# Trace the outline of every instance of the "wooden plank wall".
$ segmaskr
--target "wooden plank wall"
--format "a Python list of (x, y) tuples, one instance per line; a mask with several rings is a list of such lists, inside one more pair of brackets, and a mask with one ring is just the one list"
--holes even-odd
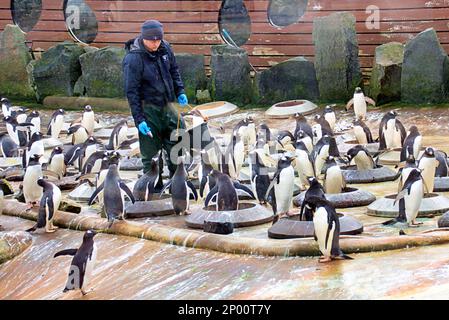
[[(251, 63), (258, 69), (263, 69), (292, 57), (302, 55), (313, 60), (314, 50), (312, 39), (313, 20), (317, 17), (325, 16), (337, 11), (349, 11), (356, 15), (360, 61), (365, 74), (369, 73), (372, 64), (375, 47), (381, 44), (392, 41), (405, 42), (418, 33), (429, 27), (434, 27), (437, 31), (443, 47), (449, 52), (449, 0), (309, 0), (307, 12), (298, 23), (281, 29), (270, 25), (267, 18), (267, 8), (270, 1), (243, 0), (250, 14), (252, 25), (252, 36), (244, 47), (249, 54)], [(210, 59), (210, 45), (223, 43), (218, 31), (217, 19), (221, 1), (211, 0), (207, 1), (195, 0), (138, 1), (134, 0), (118, 1), (85, 0), (94, 11), (98, 20), (99, 32), (93, 45), (100, 47), (111, 45), (120, 46), (127, 40), (138, 35), (141, 23), (148, 19), (157, 19), (164, 23), (166, 38), (173, 46), (176, 52), (200, 53), (206, 55), (206, 65)], [(42, 0), (43, 8), (41, 17), (34, 29), (27, 34), (27, 39), (32, 41), (34, 51), (45, 50), (57, 42), (72, 39), (65, 26), (62, 9), (64, 0)], [(365, 9), (373, 3), (381, 9), (380, 30), (368, 30), (365, 23), (368, 16)], [(7, 24), (12, 22), (10, 10), (10, 0), (0, 0), (0, 31)]]

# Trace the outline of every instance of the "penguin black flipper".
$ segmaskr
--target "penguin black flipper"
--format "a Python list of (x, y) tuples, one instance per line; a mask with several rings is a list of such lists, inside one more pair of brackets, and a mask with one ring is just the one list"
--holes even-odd
[(49, 215), (48, 219), (51, 220), (53, 216), (54, 208), (52, 207), (54, 207), (52, 199), (51, 200), (49, 196), (44, 193), (43, 198), (42, 196), (40, 207), (39, 206), (38, 218), (36, 228), (41, 228), (45, 227), (46, 223), (46, 206), (48, 206), (48, 211), (50, 215)]
[(218, 193), (218, 186), (214, 186), (216, 187), (212, 188), (206, 197), (205, 202), (205, 207), (208, 207), (209, 203), (213, 197), (214, 196)]
[(169, 188), (172, 182), (172, 180), (169, 180), (163, 187), (160, 193), (161, 197), (162, 195), (165, 191), (168, 187)]
[(207, 177), (205, 176), (203, 176), (200, 183), (200, 195), (203, 199), (204, 194), (204, 190), (207, 183)]
[(88, 204), (89, 206), (92, 205), (93, 202), (98, 195), (103, 189), (104, 187), (104, 183), (102, 183), (94, 192), (89, 200)]
[(277, 169), (270, 184), (267, 189), (266, 193), (265, 198), (268, 198), (270, 191), (274, 186), (274, 184), (278, 182), (281, 170)]
[(60, 251), (56, 253), (53, 257), (54, 258), (59, 257), (57, 256), (62, 256), (66, 255), (75, 256), (78, 250), (79, 249), (67, 249)]
[(195, 187), (194, 187), (193, 183), (189, 180), (186, 181), (187, 185), (187, 186), (190, 191), (194, 196), (195, 201), (199, 200), (198, 199), (198, 194)]
[(236, 181), (234, 181), (233, 184), (235, 188), (245, 192), (246, 193), (251, 197), (253, 198), (251, 199), (256, 199), (252, 190)]
[(127, 185), (122, 181), (120, 181), (119, 184), (120, 188), (124, 191), (125, 191), (125, 192), (130, 199), (133, 204), (135, 201), (135, 199), (131, 191)]
[(65, 155), (65, 159), (64, 160), (67, 166), (68, 165), (72, 165), (76, 159), (80, 156), (81, 152), (81, 147), (77, 146), (74, 146), (73, 148), (69, 150), (69, 152)]

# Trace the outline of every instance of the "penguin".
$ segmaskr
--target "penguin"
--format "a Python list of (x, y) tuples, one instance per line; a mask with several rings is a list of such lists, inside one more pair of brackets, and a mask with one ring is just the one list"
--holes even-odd
[(310, 153), (303, 140), (297, 140), (295, 144), (295, 155), (296, 157), (295, 166), (302, 185), (305, 189), (306, 184), (308, 183), (307, 178), (310, 177), (314, 177), (315, 175), (314, 162)]
[(25, 199), (26, 204), (27, 202), (27, 209), (31, 209), (42, 197), (43, 192), (43, 188), (37, 182), (40, 177), (42, 177), (42, 168), (40, 162), (39, 163), (40, 155), (31, 155), (28, 165), (26, 168), (25, 174), (23, 180), (23, 192)]
[(404, 167), (399, 170), (401, 174), (401, 176), (398, 187), (398, 193), (400, 192), (405, 184), (405, 182), (407, 179), (411, 171), (417, 167), (416, 161), (412, 153), (409, 153)]
[(449, 169), (447, 161), (447, 154), (444, 152), (439, 150), (435, 150), (435, 154), (437, 162), (438, 162), (438, 166), (436, 169), (435, 176), (438, 177), (447, 177), (449, 174)]
[(258, 140), (263, 140), (265, 144), (266, 143), (269, 144), (272, 139), (272, 134), (270, 129), (266, 123), (261, 123), (258, 127), (256, 138), (256, 144)]
[(286, 130), (281, 130), (283, 131), (279, 131), (276, 137), (277, 145), (277, 151), (294, 151), (293, 143), (295, 142), (295, 138), (293, 134), (290, 131)]
[(438, 163), (435, 156), (435, 150), (431, 147), (427, 147), (418, 162), (418, 169), (422, 171), (421, 173), (427, 192), (429, 193), (433, 192), (434, 186), (434, 181), (436, 169)]
[(327, 121), (330, 126), (331, 130), (333, 131), (335, 128), (336, 121), (336, 117), (334, 109), (336, 106), (336, 104), (331, 104), (333, 105), (327, 105), (324, 109), (322, 117)]
[(58, 139), (64, 123), (64, 119), (65, 111), (62, 109), (57, 109), (52, 115), (47, 128), (47, 135), (50, 135), (53, 139)]
[(64, 293), (70, 290), (79, 289), (84, 297), (88, 292), (84, 289), (87, 288), (96, 262), (97, 252), (97, 247), (93, 239), (96, 234), (95, 230), (89, 230), (85, 232), (81, 246), (77, 249), (68, 249), (57, 252), (54, 256), (54, 258), (65, 255), (73, 256), (69, 270), (67, 282), (63, 291)]
[(66, 172), (66, 165), (63, 150), (61, 147), (58, 146), (54, 148), (52, 152), (48, 163), (46, 169), (51, 171), (55, 173), (61, 178), (65, 176)]
[(402, 148), (402, 144), (406, 137), (406, 131), (404, 127), (401, 122), (397, 118), (397, 112), (393, 110), (386, 113), (382, 119), (380, 123), (379, 130), (379, 150), (381, 151), (387, 149)]
[(333, 260), (341, 260), (345, 259), (352, 260), (352, 258), (344, 254), (340, 248), (339, 242), (340, 232), (340, 221), (333, 205), (325, 199), (317, 197), (310, 197), (308, 201), (307, 205), (311, 207), (313, 214), (314, 236), (315, 241), (316, 241), (323, 256), (319, 260), (320, 263), (329, 262)]
[(264, 166), (271, 168), (275, 168), (277, 164), (277, 160), (275, 160), (271, 157), (270, 150), (270, 146), (268, 142), (267, 144), (263, 138), (262, 138), (257, 141), (255, 146), (251, 152), (256, 153), (258, 154), (259, 160)]
[(198, 199), (198, 195), (195, 188), (190, 180), (188, 180), (188, 174), (185, 168), (184, 161), (180, 156), (180, 160), (177, 166), (175, 173), (169, 181), (164, 187), (161, 194), (168, 188), (172, 197), (173, 206), (175, 213), (179, 215), (190, 214), (189, 210), (190, 198), (190, 194), (194, 194), (193, 195), (196, 202)]
[(349, 150), (347, 151), (347, 155), (348, 161), (350, 164), (353, 160), (357, 166), (357, 170), (370, 170), (376, 168), (377, 166), (373, 158), (367, 149), (360, 145), (356, 145)]
[(257, 139), (257, 135), (255, 123), (253, 118), (252, 117), (248, 117), (248, 123), (246, 132), (247, 144), (248, 146), (252, 146), (256, 143)]
[(272, 207), (275, 218), (275, 223), (279, 218), (280, 216), (284, 214), (288, 216), (292, 205), (293, 192), (294, 188), (294, 181), (295, 177), (292, 162), (296, 159), (293, 157), (282, 156), (278, 161), (277, 169), (269, 186), (265, 197)]
[(110, 222), (109, 228), (111, 227), (115, 220), (124, 220), (125, 204), (124, 194), (125, 192), (133, 204), (135, 201), (134, 196), (128, 187), (120, 178), (117, 164), (110, 164), (106, 176), (104, 180), (101, 184), (94, 192), (89, 200), (88, 205), (92, 205), (93, 202), (100, 192), (103, 191), (104, 207), (105, 212), (109, 222)]
[(18, 157), (19, 152), (18, 151), (18, 146), (9, 136), (6, 132), (1, 132), (0, 135), (0, 151), (2, 156), (6, 158), (11, 157)]
[(26, 113), (27, 111), (27, 109), (22, 108), (20, 108), (15, 111), (15, 112), (11, 113), (16, 117), (18, 123), (25, 123), (28, 116)]
[(361, 88), (357, 87), (355, 90), (353, 97), (347, 104), (346, 107), (346, 111), (350, 111), (349, 110), (353, 105), (354, 107), (355, 116), (358, 120), (358, 118), (362, 118), (362, 120), (366, 120), (367, 107), (367, 103), (372, 104), (370, 105), (376, 106), (376, 105), (375, 101), (370, 98), (365, 96)]
[(23, 168), (26, 168), (28, 164), (30, 156), (33, 155), (38, 155), (43, 156), (45, 151), (44, 146), (42, 139), (43, 135), (39, 132), (34, 132), (31, 136), (30, 140), (28, 141), (27, 148), (25, 148), (22, 157), (22, 164)]
[(209, 160), (209, 158), (208, 154), (205, 150), (201, 150), (201, 158), (200, 165), (198, 171), (198, 175), (199, 183), (200, 187), (199, 192), (201, 198), (204, 198), (215, 185), (215, 180), (210, 174), (214, 169)]
[(409, 133), (405, 139), (402, 148), (400, 156), (400, 162), (402, 162), (406, 160), (408, 156), (408, 150), (412, 150), (414, 158), (417, 159), (422, 146), (422, 137), (420, 133), (419, 132), (417, 127), (413, 125), (409, 128)]
[(248, 188), (246, 186), (242, 185), (236, 181), (232, 181), (230, 177), (226, 174), (220, 172), (214, 169), (210, 174), (216, 181), (216, 185), (211, 190), (206, 197), (205, 202), (205, 207), (208, 207), (211, 200), (212, 202), (214, 198), (215, 200), (216, 211), (226, 211), (231, 210), (233, 211), (238, 210), (239, 204), (239, 200), (236, 188), (237, 189), (241, 190), (248, 194), (252, 199), (255, 199), (253, 192)]
[(32, 232), (39, 228), (45, 227), (45, 232), (50, 233), (54, 232), (58, 229), (53, 224), (54, 213), (58, 210), (60, 204), (61, 198), (61, 191), (53, 182), (45, 181), (43, 178), (39, 178), (37, 182), (38, 185), (43, 188), (43, 194), (41, 199), (40, 204), (37, 223), (31, 228), (26, 231), (28, 232)]
[(242, 138), (238, 133), (234, 133), (232, 137), (231, 142), (228, 147), (226, 152), (228, 156), (228, 164), (230, 164), (231, 173), (230, 176), (234, 179), (238, 180), (240, 177), (240, 172), (244, 162), (245, 158), (245, 154), (244, 143)]
[(246, 118), (238, 122), (236, 126), (234, 128), (232, 134), (235, 135), (239, 135), (245, 145), (253, 145), (256, 141), (256, 134), (254, 120), (251, 116), (247, 116)]
[(342, 193), (346, 185), (342, 172), (340, 168), (333, 157), (331, 155), (326, 159), (325, 166), (324, 187), (326, 194), (335, 194)]
[(121, 120), (114, 126), (113, 130), (109, 139), (109, 143), (106, 145), (106, 149), (109, 150), (116, 150), (120, 147), (123, 142), (127, 140), (128, 125), (126, 120)]
[[(97, 145), (98, 141), (93, 137), (89, 137), (87, 140), (82, 143), (74, 145), (75, 146), (71, 147), (65, 155), (65, 161), (67, 165), (75, 164), (75, 168), (76, 166), (82, 173), (82, 169), (87, 160), (97, 149)], [(78, 160), (77, 163), (74, 161)]]
[(318, 178), (322, 173), (322, 170), (326, 159), (330, 154), (329, 149), (330, 151), (330, 137), (326, 135), (325, 134), (318, 142), (314, 147), (314, 149), (312, 153), (312, 158), (314, 162), (315, 173)]
[(159, 172), (159, 156), (152, 158), (151, 162), (151, 166), (150, 170), (142, 175), (137, 181), (134, 186), (133, 191), (133, 195), (136, 201), (149, 201), (154, 199), (153, 195), (156, 194), (156, 187), (160, 179), (162, 179)]
[(313, 219), (313, 213), (312, 208), (308, 204), (309, 199), (316, 197), (320, 198), (325, 199), (325, 191), (323, 187), (318, 180), (314, 177), (308, 177), (309, 188), (308, 189), (305, 194), (304, 199), (301, 205), (300, 218), (303, 221), (312, 221)]
[(298, 132), (301, 130), (308, 136), (311, 138), (313, 137), (312, 127), (310, 125), (307, 121), (307, 119), (302, 114), (298, 113), (296, 113), (294, 117), (295, 117), (296, 125), (294, 133), (295, 138), (297, 139), (298, 137)]
[(39, 112), (34, 110), (28, 116), (26, 120), (26, 123), (30, 123), (34, 125), (30, 128), (30, 138), (34, 133), (41, 132), (41, 120)]
[(374, 143), (374, 142), (371, 131), (370, 131), (369, 127), (365, 124), (363, 120), (359, 118), (359, 119), (354, 121), (353, 126), (353, 132), (356, 139), (358, 143), (362, 145), (366, 145), (370, 143)]
[(83, 143), (89, 138), (89, 134), (86, 128), (81, 125), (73, 125), (75, 126), (71, 126), (68, 130), (67, 135), (68, 136), (72, 135), (72, 139), (71, 144), (75, 145)]
[(84, 163), (81, 172), (83, 175), (86, 174), (97, 173), (100, 171), (102, 162), (104, 157), (108, 157), (109, 153), (109, 152), (101, 150), (100, 151), (96, 151), (91, 154)]
[(268, 173), (268, 169), (261, 161), (257, 152), (251, 152), (249, 155), (250, 160), (251, 180), (251, 184), (253, 192), (260, 204), (266, 204), (266, 195), (268, 188), (270, 184), (270, 181)]
[(82, 116), (81, 124), (87, 131), (89, 135), (93, 135), (95, 126), (95, 115), (93, 110), (91, 106), (90, 105), (86, 105)]
[(1, 105), (2, 113), (4, 117), (8, 117), (11, 116), (12, 110), (12, 106), (10, 102), (7, 98), (3, 97), (2, 96), (1, 101), (0, 99)]
[(329, 136), (329, 154), (335, 157), (339, 157), (340, 155), (337, 144), (335, 139), (334, 134), (328, 122), (322, 117), (318, 115), (316, 115), (314, 120), (318, 123), (312, 127), (314, 135), (313, 140), (314, 144), (317, 144), (320, 139), (324, 136)]
[(312, 137), (308, 136), (303, 130), (299, 130), (296, 136), (296, 142), (301, 141), (306, 147), (308, 152), (311, 153), (313, 150), (313, 142)]
[(416, 218), (418, 214), (421, 203), (424, 196), (424, 180), (419, 169), (412, 169), (402, 189), (398, 194), (394, 202), (394, 206), (399, 200), (399, 214), (395, 219), (389, 220), (383, 223), (383, 225), (390, 225), (399, 222), (404, 223), (406, 221), (409, 227), (415, 227), (421, 224), (416, 222)]
[(28, 123), (23, 123), (19, 124), (14, 116), (8, 116), (4, 118), (5, 123), (8, 134), (13, 141), (18, 145), (22, 147), (26, 146), (28, 142), (28, 133), (33, 125), (34, 124)]

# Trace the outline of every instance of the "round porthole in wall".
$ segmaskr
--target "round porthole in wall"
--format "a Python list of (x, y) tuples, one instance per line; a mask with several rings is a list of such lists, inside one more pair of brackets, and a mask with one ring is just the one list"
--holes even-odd
[(10, 5), (12, 18), (15, 25), (17, 25), (22, 31), (27, 32), (32, 30), (39, 20), (41, 14), (42, 8), (42, 0), (12, 0)]
[(219, 13), (218, 21), (220, 34), (223, 40), (230, 45), (235, 46), (240, 46), (245, 44), (251, 36), (251, 20), (247, 10), (242, 0), (223, 0)]
[(301, 17), (305, 14), (308, 4), (308, 0), (270, 0), (270, 1), (267, 13), (270, 24), (276, 27), (285, 27), (298, 22)]
[(95, 39), (97, 35), (98, 31), (98, 23), (94, 11), (82, 0), (64, 0), (64, 7), (63, 5), (65, 23), (68, 30), (72, 36), (76, 41), (88, 44), (92, 43)]

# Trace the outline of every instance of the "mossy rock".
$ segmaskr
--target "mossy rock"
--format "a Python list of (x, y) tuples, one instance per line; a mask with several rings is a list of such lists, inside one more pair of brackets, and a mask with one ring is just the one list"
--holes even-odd
[(1, 264), (11, 259), (20, 254), (32, 244), (32, 236), (28, 233), (24, 231), (18, 231), (14, 232), (0, 232), (0, 264)]
[(175, 55), (177, 63), (189, 102), (196, 103), (196, 94), (197, 90), (204, 90), (207, 86), (207, 78), (205, 73), (204, 64), (204, 56), (197, 54), (180, 53)]

